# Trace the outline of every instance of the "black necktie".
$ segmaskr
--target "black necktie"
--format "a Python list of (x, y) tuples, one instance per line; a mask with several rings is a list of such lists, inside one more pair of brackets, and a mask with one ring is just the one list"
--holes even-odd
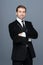
[(26, 34), (26, 38), (28, 39), (27, 35), (28, 37), (27, 32), (26, 24), (23, 24), (26, 22), (22, 21), (23, 25), (23, 30)]
[(24, 23), (26, 22), (22, 21), (23, 25), (24, 28), (25, 24)]
[(26, 22), (22, 21), (23, 25), (23, 30), (26, 31), (26, 27), (24, 23)]

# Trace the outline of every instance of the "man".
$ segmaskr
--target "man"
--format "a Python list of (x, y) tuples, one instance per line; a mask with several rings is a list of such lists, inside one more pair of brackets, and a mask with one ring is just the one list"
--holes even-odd
[(26, 15), (26, 7), (22, 5), (19, 5), (16, 9), (16, 16), (17, 16), (16, 20), (9, 24), (9, 31), (11, 38), (13, 41), (13, 47), (11, 59), (12, 59), (12, 65), (32, 65), (33, 60), (32, 60), (35, 56), (34, 48), (33, 47), (31, 38), (32, 39), (36, 39), (38, 37), (38, 33), (37, 32), (34, 28), (31, 22), (29, 21), (25, 21), (24, 19)]

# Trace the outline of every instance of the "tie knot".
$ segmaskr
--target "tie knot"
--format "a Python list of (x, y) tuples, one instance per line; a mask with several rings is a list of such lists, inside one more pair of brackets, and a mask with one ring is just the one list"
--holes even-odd
[(23, 21), (22, 22), (23, 24)]
[(25, 26), (25, 22), (23, 21), (22, 20), (23, 26)]

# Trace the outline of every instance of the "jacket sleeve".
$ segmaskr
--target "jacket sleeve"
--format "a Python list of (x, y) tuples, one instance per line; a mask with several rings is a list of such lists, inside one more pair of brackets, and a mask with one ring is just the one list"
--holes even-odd
[(24, 42), (26, 41), (26, 37), (22, 37), (17, 35), (20, 33), (16, 28), (15, 25), (13, 28), (13, 25), (9, 24), (8, 28), (9, 30), (10, 36), (13, 41), (17, 43), (25, 41)]
[(34, 39), (36, 39), (38, 37), (38, 33), (33, 26), (31, 22), (30, 23), (30, 27), (28, 31), (28, 37)]

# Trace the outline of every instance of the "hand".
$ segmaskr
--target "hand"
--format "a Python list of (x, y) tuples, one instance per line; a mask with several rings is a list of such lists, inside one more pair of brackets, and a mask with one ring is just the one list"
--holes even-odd
[(33, 40), (30, 38), (28, 38), (28, 41), (31, 42)]
[(26, 37), (26, 33), (24, 32), (20, 33), (17, 35), (24, 37)]

